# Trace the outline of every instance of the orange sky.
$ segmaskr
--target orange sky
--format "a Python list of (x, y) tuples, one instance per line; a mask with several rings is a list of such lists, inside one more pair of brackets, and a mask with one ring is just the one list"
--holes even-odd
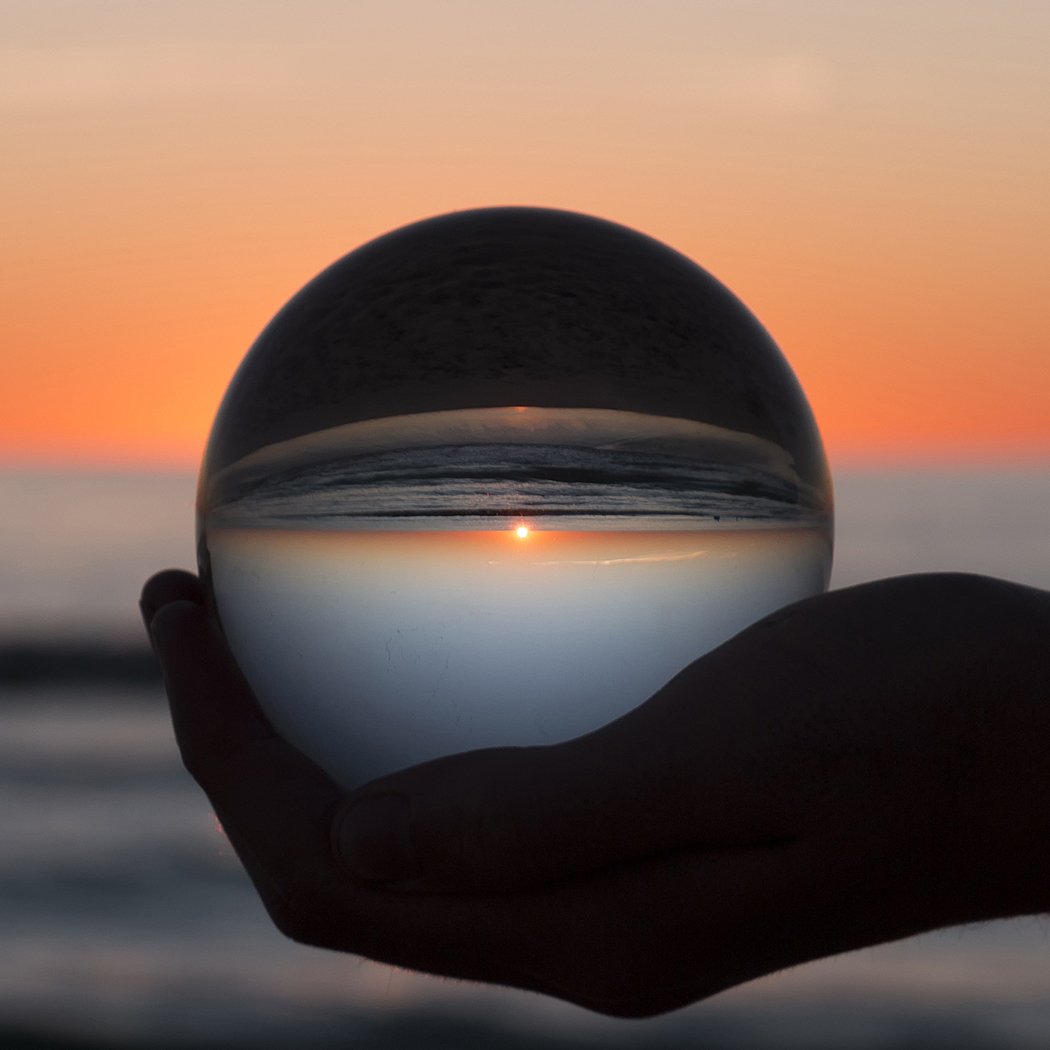
[(0, 7), (0, 182), (2, 190), (0, 461), (196, 465), (225, 383), (253, 338), (287, 297), (334, 258), (391, 227), (451, 209), (509, 203), (567, 207), (614, 219), (665, 240), (713, 272), (750, 305), (787, 354), (810, 397), (834, 464), (861, 460), (1050, 458), (1050, 193), (1050, 5), (1022, 2), (798, 2), (794, 0), (514, 0), (227, 2), (156, 4), (94, 0), (9, 0)]

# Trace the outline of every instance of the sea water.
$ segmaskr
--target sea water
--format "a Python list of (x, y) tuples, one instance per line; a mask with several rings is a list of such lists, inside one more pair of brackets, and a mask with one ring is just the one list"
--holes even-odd
[(825, 589), (830, 562), (829, 538), (824, 528), (779, 526), (665, 530), (625, 529), (621, 520), (612, 531), (541, 529), (520, 522), (498, 530), (214, 528), (207, 533), (213, 590), (223, 629), (249, 682), (276, 728), (348, 788), (380, 774), (448, 753), (487, 746), (555, 743), (592, 730), (639, 705), (684, 667), (758, 618), (794, 600)]

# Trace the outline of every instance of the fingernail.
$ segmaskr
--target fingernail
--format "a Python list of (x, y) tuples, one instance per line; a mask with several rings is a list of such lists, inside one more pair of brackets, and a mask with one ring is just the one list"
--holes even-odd
[(346, 868), (357, 877), (370, 882), (404, 882), (419, 877), (421, 869), (412, 847), (409, 831), (410, 801), (406, 796), (397, 793), (365, 797), (355, 802), (338, 817), (333, 831), (334, 849)]

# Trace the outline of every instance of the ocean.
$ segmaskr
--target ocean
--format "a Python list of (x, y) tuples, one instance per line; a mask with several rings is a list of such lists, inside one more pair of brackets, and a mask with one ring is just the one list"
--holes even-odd
[[(272, 928), (199, 791), (182, 769), (169, 730), (162, 692), (137, 619), (136, 599), (143, 579), (159, 567), (193, 564), (194, 478), (188, 475), (8, 470), (0, 474), (0, 977), (0, 1045), (7, 1050), (150, 1050), (265, 1047), (452, 1048), (685, 1048), (849, 1050), (1040, 1048), (1050, 1045), (1050, 926), (1044, 916), (959, 928), (813, 963), (744, 986), (666, 1017), (642, 1022), (614, 1021), (533, 995), (434, 979), (288, 943)], [(836, 553), (832, 587), (902, 572), (958, 569), (986, 573), (1050, 588), (1050, 469), (842, 472), (836, 475)]]
[(222, 498), (208, 515), (226, 526), (340, 528), (430, 528), (479, 529), (509, 527), (515, 520), (541, 518), (552, 528), (584, 530), (599, 521), (631, 520), (633, 528), (662, 529), (711, 527), (732, 521), (774, 525), (820, 519), (822, 494), (776, 472), (745, 463), (697, 461), (684, 456), (637, 449), (490, 443), (393, 450), (294, 466), (246, 483), (212, 486)]

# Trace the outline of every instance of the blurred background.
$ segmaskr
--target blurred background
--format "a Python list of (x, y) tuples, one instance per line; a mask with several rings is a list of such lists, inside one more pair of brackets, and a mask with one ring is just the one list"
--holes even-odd
[(5, 1047), (569, 1047), (1044, 1048), (1050, 1041), (1050, 934), (1039, 917), (949, 931), (797, 968), (654, 1022), (612, 1022), (525, 994), (436, 981), (284, 942), (270, 925), (176, 754), (134, 605), (142, 580), (160, 566), (193, 564), (194, 472), (223, 389), (254, 337), (289, 295), (338, 256), (394, 226), (457, 208), (525, 203), (576, 209), (633, 226), (686, 253), (732, 288), (770, 329), (807, 390), (831, 456), (838, 510), (835, 587), (898, 572), (966, 568), (1050, 588), (1050, 372), (1045, 277), (1050, 267), (1050, 6), (1021, 0), (890, 3), (746, 0), (428, 2), (0, 0), (0, 670), (0, 1044)]

